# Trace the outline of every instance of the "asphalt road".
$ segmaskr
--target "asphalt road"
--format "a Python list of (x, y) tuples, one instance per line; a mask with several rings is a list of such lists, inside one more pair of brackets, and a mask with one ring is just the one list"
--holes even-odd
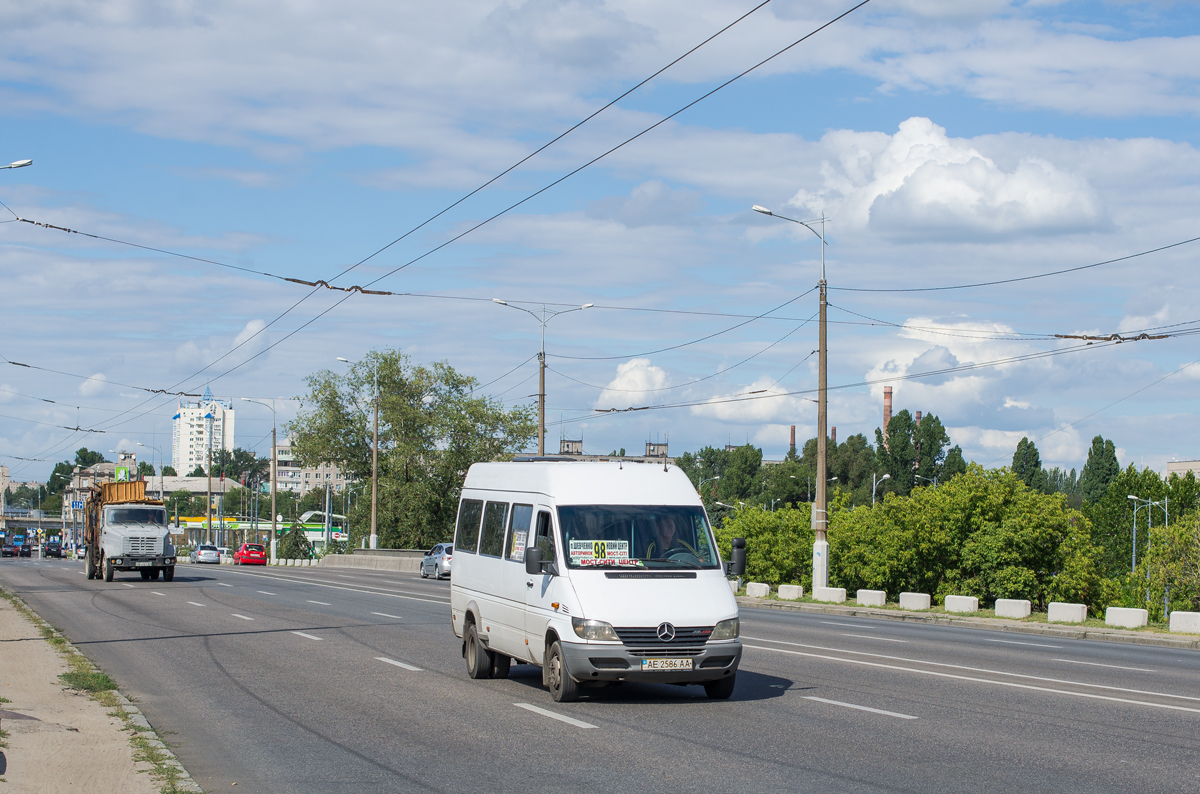
[(245, 792), (566, 791), (1038, 792), (1200, 792), (1200, 654), (1159, 648), (1033, 637), (967, 629), (760, 610), (742, 610), (744, 657), (732, 700), (707, 701), (701, 688), (635, 684), (595, 691), (582, 703), (554, 704), (531, 666), (514, 666), (509, 680), (470, 681), (449, 624), (449, 584), (406, 574), (348, 570), (180, 566), (172, 584), (121, 574), (111, 583), (86, 580), (81, 562), (3, 559), (0, 579), (113, 676), (165, 738), (204, 790)]

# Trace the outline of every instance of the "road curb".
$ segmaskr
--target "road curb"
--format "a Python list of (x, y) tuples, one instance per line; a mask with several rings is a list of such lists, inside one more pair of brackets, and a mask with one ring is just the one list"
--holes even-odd
[(1063, 639), (1078, 639), (1172, 648), (1178, 650), (1200, 650), (1200, 637), (1173, 637), (1141, 632), (1028, 623), (999, 619), (957, 617), (949, 615), (807, 603), (792, 603), (767, 599), (739, 596), (735, 599), (740, 607), (836, 615), (844, 617), (872, 618), (912, 623), (919, 623), (1034, 635)]

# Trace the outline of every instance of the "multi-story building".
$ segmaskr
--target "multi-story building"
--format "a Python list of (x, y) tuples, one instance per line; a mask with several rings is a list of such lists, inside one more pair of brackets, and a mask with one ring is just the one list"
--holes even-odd
[(198, 402), (179, 401), (178, 411), (173, 418), (172, 464), (178, 475), (187, 476), (198, 466), (207, 469), (209, 452), (216, 452), (221, 449), (232, 451), (234, 447), (235, 413), (232, 407), (232, 401), (215, 399), (207, 386), (202, 397)]
[(336, 465), (329, 463), (321, 464), (315, 467), (302, 467), (295, 459), (289, 440), (285, 439), (277, 448), (278, 490), (290, 491), (301, 497), (314, 488), (328, 486), (335, 493), (340, 492), (354, 481), (353, 477), (344, 475)]

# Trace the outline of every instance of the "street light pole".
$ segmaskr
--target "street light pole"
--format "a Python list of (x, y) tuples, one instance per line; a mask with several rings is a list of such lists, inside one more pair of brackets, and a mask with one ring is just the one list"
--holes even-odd
[(873, 473), (872, 503), (873, 506), (876, 502), (876, 489), (879, 484), (888, 479), (890, 479), (890, 474), (886, 474), (881, 478), (876, 479), (877, 474)]
[(562, 314), (583, 310), (593, 307), (594, 303), (589, 303), (573, 308), (560, 311), (549, 311), (543, 303), (540, 315), (522, 307), (513, 305), (498, 298), (493, 298), (492, 302), (525, 312), (535, 318), (539, 322), (541, 330), (541, 346), (538, 354), (539, 364), (539, 388), (538, 397), (539, 401), (538, 436), (538, 457), (545, 456), (545, 371), (546, 367), (545, 354), (545, 329), (549, 321)]
[(277, 560), (277, 520), (276, 505), (277, 483), (277, 448), (275, 399), (271, 398), (270, 406), (264, 402), (243, 397), (242, 400), (268, 407), (272, 410), (272, 436), (271, 481), (271, 531), (270, 554), (271, 563), (275, 564)]
[(801, 225), (817, 236), (821, 244), (821, 266), (819, 288), (818, 406), (817, 435), (816, 498), (813, 507), (813, 527), (815, 531), (815, 540), (813, 550), (813, 588), (828, 586), (828, 553), (827, 530), (828, 524), (827, 493), (827, 292), (824, 230), (827, 219), (823, 216), (812, 220), (821, 222), (819, 232), (807, 222), (776, 214), (769, 209), (755, 204), (752, 209), (757, 212)]
[[(377, 523), (378, 461), (378, 430), (379, 408), (378, 377), (378, 360), (373, 363), (374, 382), (373, 395), (373, 429), (372, 452), (372, 490), (370, 530), (369, 545), (370, 549), (378, 549)], [(351, 363), (348, 359), (337, 356), (337, 360), (347, 364)]]

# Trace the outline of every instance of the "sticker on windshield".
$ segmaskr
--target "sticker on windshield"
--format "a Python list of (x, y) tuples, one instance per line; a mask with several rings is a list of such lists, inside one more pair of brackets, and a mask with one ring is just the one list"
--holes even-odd
[(614, 565), (619, 566), (638, 565), (640, 561), (629, 559), (629, 541), (609, 540), (605, 541), (571, 540), (570, 545), (570, 560), (573, 565), (584, 567)]

